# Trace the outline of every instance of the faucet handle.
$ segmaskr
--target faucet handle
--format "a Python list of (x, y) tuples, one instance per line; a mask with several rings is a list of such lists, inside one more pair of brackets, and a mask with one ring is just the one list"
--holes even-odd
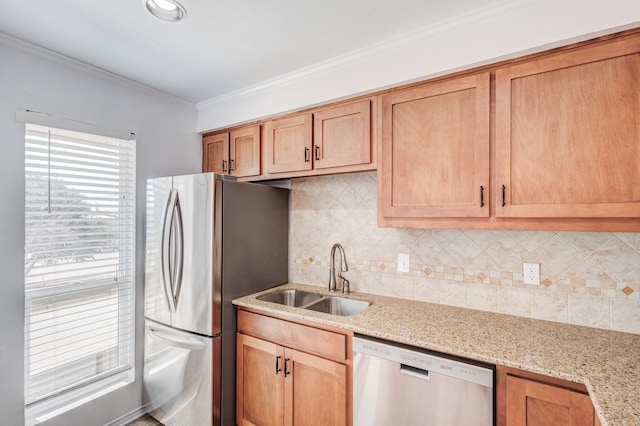
[(342, 292), (345, 293), (350, 293), (350, 284), (349, 280), (341, 276), (340, 278), (342, 279)]

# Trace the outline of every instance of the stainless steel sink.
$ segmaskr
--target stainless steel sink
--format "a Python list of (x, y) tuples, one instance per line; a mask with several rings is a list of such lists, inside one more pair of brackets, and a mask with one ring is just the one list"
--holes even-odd
[(371, 303), (366, 301), (352, 299), (334, 296), (330, 296), (320, 299), (320, 300), (305, 307), (306, 309), (340, 316), (348, 316), (358, 314), (368, 307), (369, 307)]
[(318, 312), (341, 316), (346, 316), (358, 314), (371, 305), (371, 302), (336, 296), (328, 296), (318, 293), (292, 289), (287, 289), (257, 297), (258, 300), (294, 307), (298, 307)]
[(292, 289), (284, 290), (278, 292), (272, 293), (257, 297), (260, 300), (295, 307), (302, 307), (323, 298), (322, 294)]

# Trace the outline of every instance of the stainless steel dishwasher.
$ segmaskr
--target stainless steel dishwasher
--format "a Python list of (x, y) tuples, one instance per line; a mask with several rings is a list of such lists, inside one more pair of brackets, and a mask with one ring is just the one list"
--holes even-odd
[(494, 370), (489, 366), (472, 365), (466, 362), (440, 357), (432, 354), (385, 342), (358, 337), (353, 337), (353, 360), (354, 426), (422, 425), (453, 426), (490, 426), (494, 424)]

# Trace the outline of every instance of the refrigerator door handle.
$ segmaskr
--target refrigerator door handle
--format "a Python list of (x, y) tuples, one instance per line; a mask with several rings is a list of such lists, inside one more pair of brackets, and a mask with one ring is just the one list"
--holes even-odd
[(171, 280), (171, 288), (173, 297), (174, 309), (177, 309), (178, 302), (182, 285), (184, 261), (184, 239), (183, 226), (182, 211), (180, 203), (179, 193), (176, 191), (171, 228), (171, 237), (173, 241), (172, 247)]
[(184, 336), (184, 333), (180, 336), (163, 329), (157, 328), (151, 325), (146, 326), (146, 333), (148, 333), (150, 337), (155, 338), (162, 341), (170, 346), (175, 347), (192, 350), (204, 350), (207, 345), (195, 336)]
[(174, 312), (175, 308), (171, 302), (173, 298), (172, 273), (171, 268), (171, 236), (173, 220), (175, 209), (175, 199), (177, 192), (173, 189), (169, 192), (163, 223), (163, 228), (161, 242), (161, 263), (163, 286), (166, 299), (170, 312)]

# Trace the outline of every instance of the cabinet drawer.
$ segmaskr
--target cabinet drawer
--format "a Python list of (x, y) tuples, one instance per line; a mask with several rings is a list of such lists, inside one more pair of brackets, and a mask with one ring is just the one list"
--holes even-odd
[(281, 345), (341, 362), (345, 362), (347, 358), (347, 336), (342, 334), (316, 328), (245, 311), (238, 310), (238, 332), (274, 342)]

